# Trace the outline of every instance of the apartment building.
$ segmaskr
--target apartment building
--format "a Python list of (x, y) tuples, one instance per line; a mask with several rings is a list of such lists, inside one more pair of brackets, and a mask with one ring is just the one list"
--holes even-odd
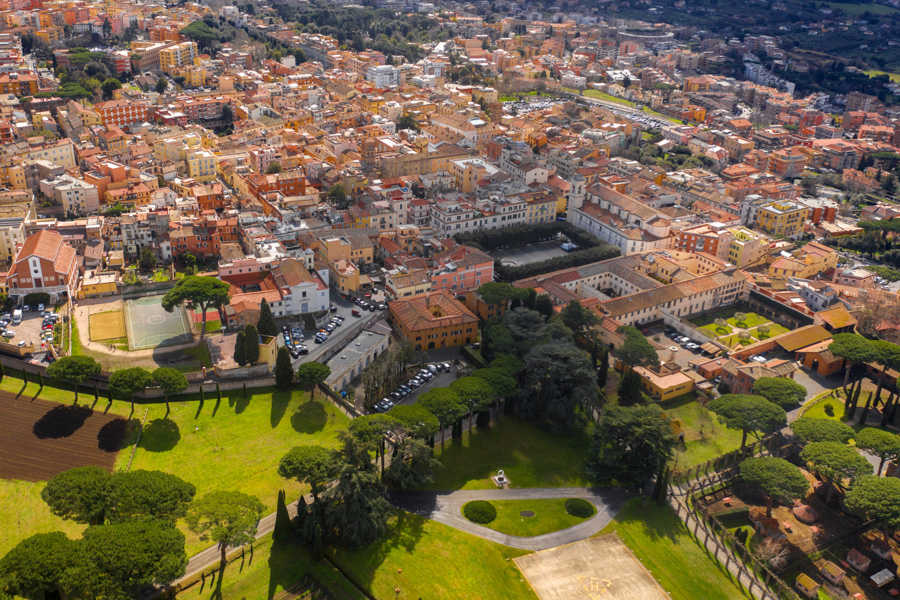
[(65, 214), (71, 216), (95, 215), (99, 209), (99, 194), (96, 186), (85, 181), (67, 174), (63, 174), (57, 177), (40, 181), (40, 192), (46, 197), (62, 205)]
[(445, 290), (439, 290), (407, 298), (398, 299), (390, 302), (389, 309), (393, 323), (403, 339), (409, 342), (418, 351), (461, 346), (475, 341), (478, 336), (478, 318), (462, 303), (455, 299), (451, 293)]
[(104, 125), (115, 125), (119, 127), (125, 127), (137, 123), (142, 123), (148, 120), (148, 107), (146, 103), (141, 101), (125, 100), (112, 100), (103, 102), (94, 105), (94, 109), (99, 115)]
[(173, 74), (179, 69), (189, 65), (193, 65), (198, 54), (197, 45), (194, 41), (185, 41), (179, 43), (173, 44), (159, 51), (159, 60), (160, 70), (168, 74)]
[(810, 212), (809, 208), (799, 203), (791, 201), (773, 201), (757, 207), (755, 217), (755, 226), (766, 233), (777, 237), (790, 238), (796, 238), (803, 233), (804, 224), (809, 217)]

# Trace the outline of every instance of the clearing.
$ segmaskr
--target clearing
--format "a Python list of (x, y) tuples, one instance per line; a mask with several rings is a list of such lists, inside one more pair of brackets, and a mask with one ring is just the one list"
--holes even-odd
[(126, 334), (124, 315), (121, 310), (109, 311), (94, 313), (89, 316), (89, 335), (91, 341), (103, 341), (124, 338)]
[(662, 407), (665, 413), (679, 424), (684, 435), (684, 444), (676, 447), (676, 464), (678, 469), (685, 469), (712, 459), (734, 450), (740, 446), (741, 431), (727, 428), (718, 420), (717, 416), (688, 395), (688, 401)]

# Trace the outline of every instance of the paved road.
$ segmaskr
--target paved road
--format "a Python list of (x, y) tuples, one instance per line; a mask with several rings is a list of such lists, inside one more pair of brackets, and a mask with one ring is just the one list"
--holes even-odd
[[(466, 490), (444, 493), (415, 493), (394, 497), (393, 502), (403, 508), (459, 530), (497, 543), (516, 548), (535, 551), (554, 547), (582, 540), (599, 532), (610, 522), (626, 500), (626, 494), (621, 489), (557, 488), (524, 488), (526, 489)], [(597, 509), (595, 516), (570, 528), (534, 537), (523, 537), (507, 535), (473, 523), (462, 515), (462, 505), (473, 500), (518, 500), (560, 498), (580, 497), (592, 503)]]

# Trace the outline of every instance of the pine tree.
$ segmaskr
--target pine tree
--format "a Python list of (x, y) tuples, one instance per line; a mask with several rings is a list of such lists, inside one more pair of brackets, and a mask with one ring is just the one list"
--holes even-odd
[(274, 372), (276, 382), (276, 386), (280, 389), (286, 389), (290, 388), (293, 378), (294, 373), (289, 352), (286, 347), (281, 347), (278, 351)]
[(237, 334), (235, 341), (235, 346), (233, 358), (238, 365), (242, 366), (247, 363), (246, 355), (245, 332), (241, 329)]
[(251, 365), (255, 364), (259, 359), (259, 335), (255, 326), (251, 325), (246, 326), (244, 330), (244, 357), (246, 362)]
[(257, 328), (260, 335), (272, 337), (276, 336), (278, 333), (277, 327), (270, 307), (267, 301), (264, 298), (260, 303), (260, 314)]
[(609, 354), (608, 350), (604, 348), (601, 354), (600, 365), (598, 368), (597, 384), (601, 387), (605, 386), (608, 378), (609, 364)]
[(293, 527), (287, 509), (285, 502), (285, 494), (284, 490), (280, 490), (277, 499), (276, 518), (273, 531), (273, 540), (278, 541), (285, 541), (290, 540), (293, 536)]

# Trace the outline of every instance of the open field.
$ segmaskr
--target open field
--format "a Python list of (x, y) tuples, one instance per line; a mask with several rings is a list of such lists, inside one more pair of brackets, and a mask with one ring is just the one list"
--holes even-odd
[[(307, 487), (282, 479), (277, 472), (278, 462), (289, 449), (298, 445), (338, 446), (338, 433), (346, 429), (348, 418), (330, 402), (324, 399), (308, 400), (308, 393), (297, 390), (284, 392), (268, 390), (252, 393), (246, 400), (241, 391), (223, 394), (221, 403), (217, 402), (215, 393), (207, 394), (205, 401), (172, 402), (167, 416), (165, 404), (140, 405), (136, 412), (144, 421), (143, 435), (131, 468), (171, 472), (196, 486), (198, 496), (217, 490), (235, 490), (257, 496), (269, 511), (274, 510), (278, 489), (286, 489), (289, 501), (295, 501)], [(210, 545), (197, 539), (195, 535), (184, 528), (186, 535), (189, 555)], [(128, 461), (127, 453), (122, 453), (116, 467), (124, 468)]]
[(54, 516), (40, 495), (45, 485), (44, 481), (27, 481), (3, 479), (0, 483), (0, 506), (15, 508), (0, 511), (0, 558), (18, 543), (34, 534), (61, 531), (65, 533), (71, 538), (79, 537), (86, 526)]
[[(323, 588), (329, 591), (335, 599), (361, 600), (365, 597), (331, 565), (325, 561), (314, 562), (305, 548), (298, 544), (274, 542), (270, 535), (254, 543), (252, 560), (248, 552), (243, 563), (239, 558), (228, 565), (221, 579), (221, 598), (227, 599), (270, 600), (278, 598), (289, 589), (302, 597), (302, 593), (309, 590), (309, 586), (297, 585), (307, 577), (311, 577)], [(197, 584), (177, 594), (179, 600), (207, 599), (213, 597), (219, 581), (218, 573), (214, 585), (208, 577), (205, 585)]]
[(89, 316), (89, 333), (91, 341), (103, 341), (124, 338), (126, 334), (124, 315), (120, 309), (114, 311), (110, 311), (94, 313)]
[(566, 510), (565, 505), (566, 499), (537, 499), (533, 500), (513, 500), (491, 501), (497, 512), (496, 519), (484, 526), (500, 532), (515, 536), (530, 537), (564, 529), (578, 524), (587, 519), (570, 515)]
[(674, 600), (694, 600), (700, 598), (723, 600), (736, 600), (747, 598), (736, 582), (692, 537), (670, 507), (660, 505), (645, 499), (638, 498), (629, 501), (615, 519), (602, 533), (615, 532)]
[(560, 487), (589, 485), (584, 470), (584, 458), (589, 440), (585, 434), (557, 435), (543, 430), (532, 424), (507, 416), (491, 428), (464, 435), (462, 441), (446, 442), (443, 452), (436, 446), (437, 457), (442, 463), (442, 467), (436, 470), (433, 484), (429, 489), (440, 490), (475, 489), (494, 489), (495, 485), (490, 479), (501, 467), (509, 479), (512, 487)]
[(595, 537), (517, 558), (515, 562), (540, 597), (545, 600), (575, 598), (602, 598), (612, 600), (668, 600), (667, 595), (653, 577), (628, 549), (615, 533)]
[(739, 431), (726, 428), (713, 413), (694, 400), (669, 407), (664, 407), (666, 414), (671, 418), (677, 420), (684, 435), (684, 447), (676, 447), (676, 462), (679, 469), (687, 468), (707, 461), (736, 449), (740, 446), (741, 435)]
[(377, 599), (403, 598), (437, 600), (464, 599), (468, 600), (533, 599), (537, 598), (510, 559), (526, 553), (487, 541), (413, 514), (403, 512), (391, 519), (389, 532), (386, 537), (361, 550), (331, 549), (329, 553), (345, 574)]

